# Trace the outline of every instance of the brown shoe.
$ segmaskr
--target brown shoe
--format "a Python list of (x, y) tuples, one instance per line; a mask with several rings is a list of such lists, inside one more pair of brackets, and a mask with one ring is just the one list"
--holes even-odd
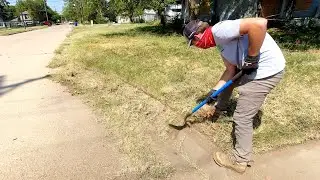
[(244, 173), (247, 167), (247, 162), (239, 163), (233, 160), (227, 155), (224, 153), (220, 152), (216, 152), (215, 154), (214, 152), (213, 158), (216, 163), (217, 164), (222, 167), (228, 168), (242, 174), (243, 173)]

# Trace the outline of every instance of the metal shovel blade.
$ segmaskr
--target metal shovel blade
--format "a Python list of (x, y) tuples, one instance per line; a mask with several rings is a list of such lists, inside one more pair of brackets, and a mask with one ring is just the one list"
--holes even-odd
[(180, 131), (181, 130), (187, 127), (190, 127), (190, 125), (187, 120), (187, 118), (189, 118), (192, 114), (193, 113), (188, 113), (184, 118), (184, 124), (180, 126), (175, 125), (171, 124), (169, 124), (169, 127), (173, 128)]

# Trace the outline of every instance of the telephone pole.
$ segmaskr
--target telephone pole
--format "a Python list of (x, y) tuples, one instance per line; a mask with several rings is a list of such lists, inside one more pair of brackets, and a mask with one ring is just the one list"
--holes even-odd
[(44, 5), (45, 9), (47, 22), (49, 21), (47, 11), (47, 5), (46, 0), (42, 0), (44, 1)]

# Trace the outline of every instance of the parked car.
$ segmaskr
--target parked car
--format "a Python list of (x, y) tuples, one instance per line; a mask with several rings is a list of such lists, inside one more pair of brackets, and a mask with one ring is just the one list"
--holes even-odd
[(50, 26), (52, 25), (52, 22), (50, 21), (45, 21), (41, 24), (45, 25)]

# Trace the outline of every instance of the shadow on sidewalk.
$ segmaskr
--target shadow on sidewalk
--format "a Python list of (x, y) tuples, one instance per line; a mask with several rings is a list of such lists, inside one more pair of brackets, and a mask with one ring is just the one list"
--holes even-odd
[(24, 81), (17, 83), (9, 85), (3, 86), (3, 84), (5, 80), (5, 76), (0, 76), (0, 97), (6, 94), (23, 85), (31, 82), (47, 78), (51, 77), (51, 75), (47, 75), (40, 77), (36, 78), (28, 79)]

